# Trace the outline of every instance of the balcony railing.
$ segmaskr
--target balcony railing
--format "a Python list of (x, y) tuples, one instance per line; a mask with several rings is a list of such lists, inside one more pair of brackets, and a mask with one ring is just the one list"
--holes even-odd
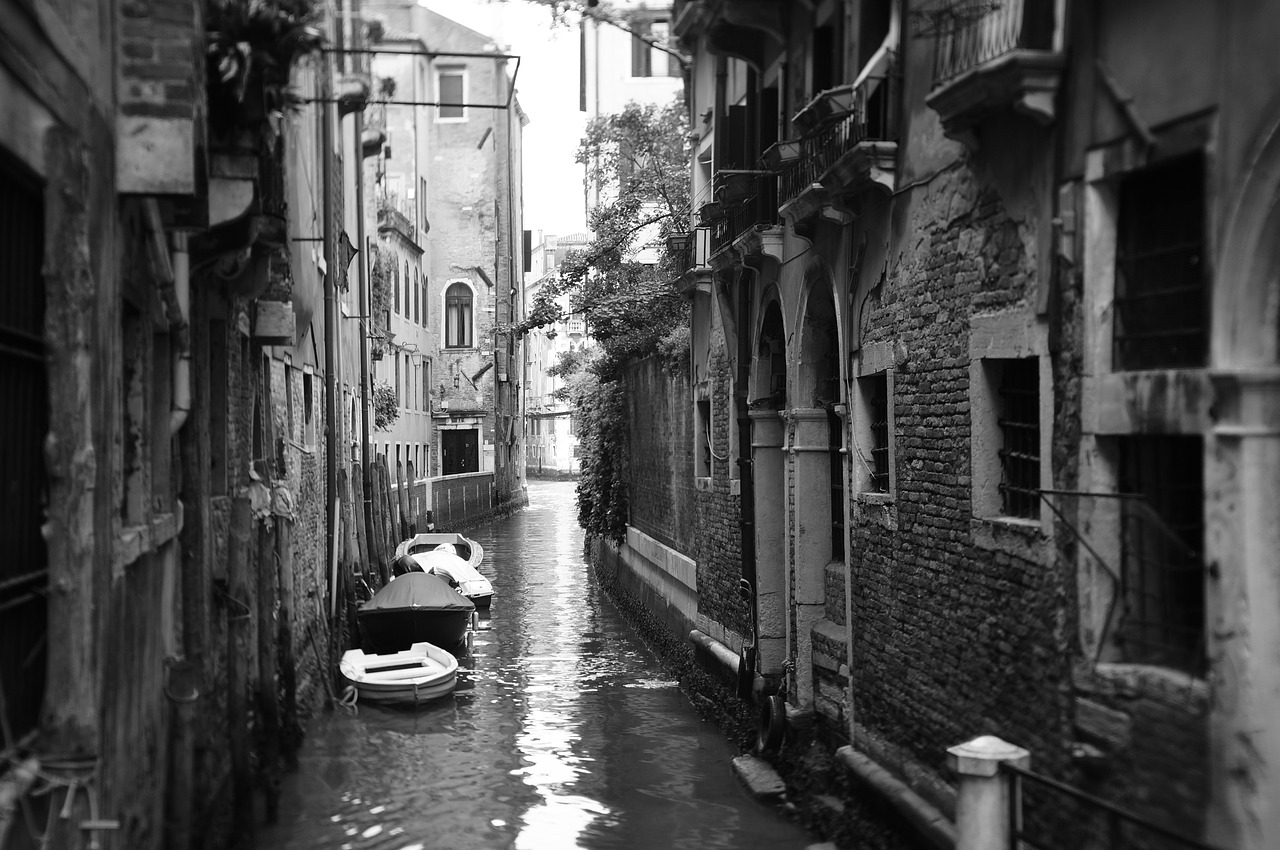
[(843, 116), (826, 123), (800, 140), (801, 154), (783, 170), (780, 176), (779, 199), (784, 203), (797, 197), (810, 186), (820, 181), (823, 175), (845, 156), (865, 142), (892, 141), (897, 139), (896, 88), (896, 74), (883, 77), (870, 78), (852, 92), (852, 105)]
[(939, 33), (934, 70), (934, 86), (939, 86), (972, 69), (1013, 51), (1023, 49), (1048, 51), (1054, 49), (1055, 13), (1053, 0), (1002, 0), (998, 3), (981, 4), (986, 8), (980, 16), (966, 18), (962, 13), (963, 8), (975, 5), (967, 0), (956, 2), (956, 13), (953, 26)]
[(720, 171), (715, 175), (717, 197), (721, 198), (720, 217), (709, 223), (711, 230), (711, 254), (716, 253), (752, 228), (760, 226), (772, 226), (778, 223), (778, 204), (777, 177), (774, 173), (766, 171)]

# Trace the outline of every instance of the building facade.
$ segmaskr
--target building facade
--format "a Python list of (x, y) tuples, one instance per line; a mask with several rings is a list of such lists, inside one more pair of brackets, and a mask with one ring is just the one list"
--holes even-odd
[[(957, 779), (948, 766), (948, 747), (993, 734), (1030, 752), (1034, 769), (1188, 836), (1225, 848), (1263, 848), (1277, 843), (1276, 702), (1275, 614), (1274, 523), (1263, 521), (1280, 478), (1275, 422), (1277, 297), (1265, 232), (1273, 217), (1278, 80), (1256, 35), (1267, 14), (1253, 4), (962, 3), (916, 10), (894, 0), (802, 4), (677, 2), (673, 31), (693, 60), (689, 90), (694, 253), (684, 283), (694, 306), (689, 399), (652, 434), (639, 409), (665, 405), (657, 371), (635, 373), (632, 483), (680, 494), (678, 515), (633, 494), (633, 527), (617, 557), (678, 615), (673, 621), (730, 650), (761, 703), (780, 698), (794, 718), (811, 717), (842, 749), (852, 772), (877, 764), (942, 821), (955, 817)], [(1084, 846), (1099, 820), (1069, 802), (1046, 801), (1025, 811), (1031, 828), (1056, 832), (1064, 846)], [(716, 529), (732, 538), (709, 548)]]
[[(414, 106), (388, 107), (390, 154), (381, 165), (385, 172), (383, 192), (402, 206), (401, 212), (421, 230), (423, 252), (420, 265), (421, 310), (407, 320), (415, 326), (411, 336), (427, 343), (415, 353), (408, 342), (400, 353), (402, 370), (413, 373), (414, 387), (407, 391), (415, 412), (429, 414), (431, 431), (428, 470), (433, 477), (491, 472), (498, 503), (524, 499), (519, 382), (520, 341), (506, 330), (523, 312), (522, 128), (528, 122), (514, 94), (514, 59), (488, 37), (424, 8), (401, 2), (369, 7), (386, 25), (387, 38), (379, 62), (399, 62), (395, 101)], [(405, 50), (416, 51), (411, 61), (391, 55)]]
[[(323, 702), (331, 655), (341, 646), (340, 584), (328, 545), (334, 480), (352, 461), (340, 408), (337, 293), (347, 288), (342, 201), (356, 195), (343, 178), (343, 139), (366, 89), (358, 63), (338, 63), (318, 51), (333, 21), (277, 7), (258, 10), (295, 37), (276, 43), (223, 7), (179, 0), (145, 4), (19, 2), (0, 8), (0, 103), (0, 246), (6, 256), (0, 380), (14, 410), (0, 458), (6, 509), (0, 539), (13, 554), (0, 579), (0, 679), (5, 717), (5, 846), (193, 847), (221, 847), (248, 840), (258, 793), (271, 811), (285, 762), (294, 755), (306, 719)], [(287, 88), (303, 98), (297, 110), (284, 110)]]
[[(547, 370), (559, 364), (566, 353), (586, 351), (594, 345), (587, 322), (582, 315), (571, 313), (568, 295), (562, 298), (563, 318), (546, 327), (531, 329), (525, 336), (525, 414), (524, 433), (528, 475), (538, 477), (559, 477), (576, 475), (580, 471), (577, 430), (572, 403), (554, 395), (565, 386), (565, 379), (547, 374)], [(554, 280), (559, 266), (568, 252), (586, 250), (592, 240), (588, 234), (576, 234), (560, 237), (540, 233), (531, 248), (531, 262), (527, 276), (526, 297), (530, 302), (537, 297), (543, 286)]]

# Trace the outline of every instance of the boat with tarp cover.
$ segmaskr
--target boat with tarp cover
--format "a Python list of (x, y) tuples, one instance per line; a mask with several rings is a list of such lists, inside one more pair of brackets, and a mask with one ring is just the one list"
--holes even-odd
[(423, 572), (412, 572), (396, 577), (377, 592), (356, 611), (363, 651), (381, 654), (398, 652), (424, 641), (446, 649), (463, 642), (475, 610), (475, 604), (452, 588), (444, 578)]

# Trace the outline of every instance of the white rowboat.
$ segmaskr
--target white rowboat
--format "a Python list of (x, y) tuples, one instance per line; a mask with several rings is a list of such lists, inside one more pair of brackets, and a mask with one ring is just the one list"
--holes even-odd
[(443, 697), (453, 692), (457, 683), (458, 662), (452, 654), (430, 643), (420, 642), (401, 652), (385, 654), (368, 654), (358, 649), (349, 650), (343, 654), (340, 664), (340, 672), (344, 680), (356, 690), (359, 700), (369, 702), (414, 705)]

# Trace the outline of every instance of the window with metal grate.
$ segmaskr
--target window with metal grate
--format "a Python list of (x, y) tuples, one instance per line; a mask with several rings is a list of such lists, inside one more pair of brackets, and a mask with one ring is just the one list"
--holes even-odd
[(1036, 358), (1003, 360), (999, 386), (1000, 412), (998, 423), (1002, 439), (999, 455), (1001, 471), (1000, 491), (1002, 512), (1005, 516), (1036, 519), (1040, 516), (1040, 485), (1039, 364)]
[(1117, 371), (1203, 367), (1207, 361), (1209, 287), (1203, 261), (1205, 190), (1204, 156), (1199, 153), (1129, 174), (1120, 182), (1117, 230), (1113, 364)]

